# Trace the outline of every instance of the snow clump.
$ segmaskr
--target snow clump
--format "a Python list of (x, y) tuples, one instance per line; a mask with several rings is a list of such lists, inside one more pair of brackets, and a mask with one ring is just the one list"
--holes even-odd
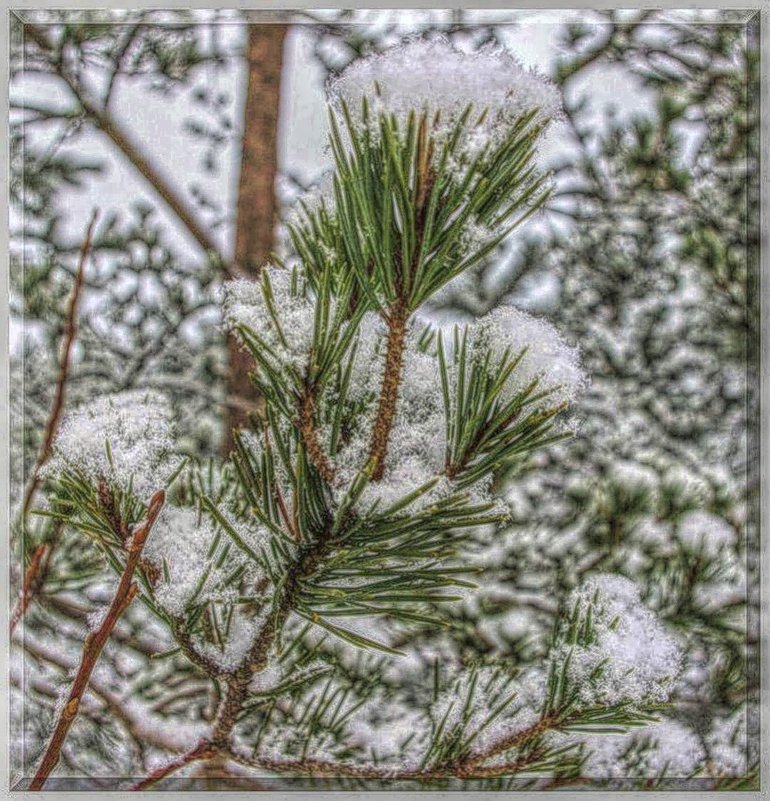
[(525, 68), (507, 51), (498, 47), (485, 47), (473, 53), (467, 53), (455, 48), (447, 38), (439, 37), (434, 39), (414, 38), (379, 53), (374, 53), (354, 61), (327, 85), (327, 92), (333, 108), (339, 117), (344, 104), (354, 115), (360, 113), (363, 98), (367, 97), (376, 112), (383, 111), (395, 116), (402, 127), (412, 112), (426, 112), (434, 127), (434, 136), (448, 133), (469, 105), (473, 107), (471, 120), (478, 120), (475, 126), (466, 126), (462, 149), (471, 154), (478, 152), (489, 142), (503, 138), (524, 113), (535, 111), (538, 121), (545, 122), (560, 116), (561, 98), (556, 86), (536, 72)]
[(510, 378), (506, 394), (510, 397), (523, 390), (535, 379), (539, 382), (538, 391), (549, 390), (548, 405), (572, 402), (582, 391), (587, 383), (586, 375), (581, 365), (579, 350), (569, 345), (557, 330), (545, 320), (535, 317), (512, 306), (500, 306), (471, 325), (469, 331), (471, 345), (477, 347), (489, 347), (499, 360), (507, 349), (513, 358), (523, 352), (523, 356)]
[(99, 397), (67, 414), (63, 420), (53, 446), (53, 454), (44, 474), (53, 477), (66, 472), (75, 472), (95, 481), (103, 480), (126, 492), (130, 486), (134, 495), (144, 499), (164, 485), (179, 464), (173, 455), (172, 409), (167, 399), (155, 391), (131, 390)]
[(160, 579), (154, 590), (155, 598), (162, 607), (172, 615), (181, 616), (205, 575), (209, 552), (215, 532), (209, 520), (200, 517), (195, 509), (164, 507), (152, 530), (144, 549), (144, 556), (160, 568)]
[(553, 651), (552, 658), (558, 667), (569, 657), (569, 678), (579, 693), (582, 704), (586, 706), (626, 703), (641, 705), (666, 701), (673, 689), (674, 683), (681, 669), (681, 653), (678, 644), (664, 629), (656, 616), (642, 604), (638, 587), (631, 581), (619, 575), (600, 574), (590, 578), (570, 595), (568, 608), (579, 607), (583, 616), (591, 610), (592, 635), (587, 640), (573, 644), (564, 641)]
[[(236, 279), (225, 284), (224, 314), (226, 323), (231, 330), (237, 331), (237, 326), (245, 326), (267, 345), (279, 362), (276, 366), (291, 366), (301, 373), (305, 369), (308, 355), (313, 344), (315, 313), (315, 303), (306, 293), (303, 276), (300, 271), (291, 271), (271, 266), (263, 269), (262, 280)], [(265, 350), (265, 357), (271, 354)]]

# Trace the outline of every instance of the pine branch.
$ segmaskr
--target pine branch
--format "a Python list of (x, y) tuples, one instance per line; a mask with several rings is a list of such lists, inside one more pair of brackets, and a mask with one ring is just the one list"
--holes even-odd
[[(479, 766), (471, 760), (462, 761), (439, 768), (403, 770), (314, 759), (279, 759), (267, 757), (248, 758), (235, 752), (226, 746), (218, 746), (203, 739), (194, 749), (163, 766), (132, 787), (133, 790), (145, 790), (155, 783), (194, 761), (209, 759), (218, 755), (245, 766), (281, 774), (299, 774), (314, 778), (352, 778), (393, 781), (428, 781), (452, 778), (465, 779), (512, 775), (525, 769), (543, 756), (538, 750), (504, 764), (486, 767)], [(542, 732), (536, 725), (521, 733), (522, 742)]]
[(268, 654), (293, 606), (301, 588), (302, 580), (313, 574), (321, 561), (331, 548), (331, 542), (326, 531), (312, 544), (305, 546), (287, 575), (275, 604), (275, 611), (270, 615), (239, 668), (226, 675), (226, 689), (216, 714), (211, 738), (200, 743), (198, 747), (185, 756), (171, 762), (140, 782), (134, 789), (143, 789), (192, 761), (208, 758), (218, 753), (227, 753), (231, 735), (248, 697), (249, 685), (253, 677), (268, 666)]
[(388, 334), (384, 373), (382, 380), (376, 421), (371, 437), (369, 454), (374, 461), (373, 481), (380, 481), (384, 473), (388, 442), (395, 417), (402, 372), (407, 329), (410, 313), (408, 302), (409, 286), (419, 266), (424, 240), (426, 217), (426, 202), (432, 189), (434, 178), (431, 162), (434, 148), (433, 138), (429, 136), (427, 118), (423, 113), (418, 127), (415, 170), (415, 245), (407, 277), (403, 273), (403, 265), (397, 262), (394, 271), (394, 282), (397, 298), (387, 314)]
[(219, 743), (202, 740), (195, 749), (170, 762), (137, 784), (132, 789), (144, 789), (193, 761), (210, 758), (217, 755), (248, 767), (284, 774), (299, 774), (314, 778), (352, 778), (393, 781), (429, 781), (447, 779), (473, 779), (513, 775), (542, 760), (547, 753), (546, 748), (534, 748), (501, 764), (485, 766), (484, 762), (503, 753), (526, 746), (546, 733), (557, 729), (565, 723), (564, 719), (552, 715), (543, 717), (536, 723), (515, 734), (501, 740), (482, 751), (436, 766), (412, 769), (384, 768), (372, 765), (355, 765), (349, 763), (315, 759), (278, 759), (270, 757), (247, 757), (234, 751), (226, 742)]
[(154, 494), (149, 503), (145, 520), (134, 533), (128, 551), (128, 557), (113, 600), (102, 623), (96, 631), (88, 634), (84, 643), (81, 663), (66, 702), (63, 707), (53, 733), (29, 790), (40, 790), (59, 760), (63, 744), (77, 714), (82, 697), (101, 652), (118, 620), (135, 596), (137, 591), (137, 585), (132, 579), (139, 562), (144, 544), (165, 502), (165, 493), (161, 490)]
[(467, 756), (459, 762), (459, 769), (464, 772), (473, 771), (489, 759), (512, 750), (517, 749), (535, 740), (547, 732), (558, 729), (565, 721), (563, 717), (556, 715), (545, 715), (538, 722), (527, 728), (495, 742), (484, 750)]
[(217, 713), (211, 742), (220, 748), (226, 746), (239, 715), (248, 696), (248, 687), (253, 676), (262, 671), (268, 666), (268, 653), (294, 605), (301, 588), (301, 582), (313, 574), (322, 560), (332, 548), (332, 542), (326, 529), (314, 543), (306, 546), (300, 553), (292, 568), (288, 572), (275, 606), (275, 611), (267, 620), (240, 667), (228, 677), (226, 694)]
[(502, 764), (484, 767), (483, 762), (493, 757), (529, 743), (548, 731), (558, 728), (560, 721), (554, 718), (546, 717), (529, 727), (481, 752), (439, 766), (411, 769), (385, 768), (369, 765), (355, 765), (348, 763), (314, 759), (279, 759), (267, 757), (248, 758), (227, 748), (222, 749), (221, 753), (239, 764), (272, 772), (288, 774), (302, 774), (308, 777), (349, 778), (395, 781), (429, 781), (453, 778), (466, 779), (513, 775), (525, 769), (542, 758), (544, 751), (535, 749)]

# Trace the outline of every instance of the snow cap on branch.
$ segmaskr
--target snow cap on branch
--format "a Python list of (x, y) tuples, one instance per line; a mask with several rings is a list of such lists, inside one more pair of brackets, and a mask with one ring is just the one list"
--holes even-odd
[(473, 53), (466, 53), (458, 49), (445, 37), (431, 38), (414, 38), (384, 51), (355, 60), (340, 75), (329, 82), (327, 91), (334, 108), (339, 111), (344, 103), (355, 116), (359, 113), (363, 97), (367, 98), (376, 110), (382, 109), (403, 122), (411, 112), (427, 112), (430, 121), (440, 113), (440, 127), (448, 129), (471, 104), (473, 108), (471, 119), (478, 119), (486, 111), (483, 121), (470, 130), (466, 144), (470, 148), (481, 146), (492, 137), (500, 136), (525, 113), (537, 109), (537, 117), (544, 122), (559, 117), (562, 101), (555, 86), (536, 72), (525, 68), (507, 51), (498, 47), (485, 47)]
[(126, 491), (130, 485), (134, 494), (142, 499), (163, 485), (179, 463), (173, 458), (172, 411), (167, 398), (155, 391), (132, 390), (100, 397), (66, 415), (61, 425), (53, 447), (53, 456), (46, 468), (46, 475), (54, 477), (68, 470), (77, 471), (94, 480), (104, 480)]
[(587, 615), (590, 607), (592, 635), (589, 642), (564, 643), (551, 655), (557, 664), (563, 664), (570, 650), (569, 667), (570, 679), (579, 690), (582, 702), (587, 705), (628, 703), (643, 704), (666, 701), (681, 667), (681, 651), (675, 640), (666, 632), (656, 616), (642, 604), (638, 587), (631, 581), (619, 575), (601, 574), (589, 578), (572, 593), (568, 601), (569, 607), (579, 606), (582, 614)]
[(275, 267), (266, 267), (262, 273), (268, 288), (259, 280), (238, 279), (226, 282), (224, 308), (226, 324), (233, 330), (241, 324), (252, 330), (271, 350), (282, 364), (302, 369), (313, 342), (315, 311), (314, 303), (305, 295), (303, 277), (301, 273)]
[(586, 375), (581, 366), (578, 349), (568, 345), (559, 332), (547, 321), (532, 316), (511, 306), (501, 306), (481, 318), (470, 327), (471, 343), (489, 347), (500, 357), (507, 348), (514, 358), (525, 349), (524, 355), (510, 379), (510, 390), (511, 394), (522, 390), (536, 378), (539, 382), (538, 391), (551, 390), (546, 402), (554, 404), (573, 401), (586, 385)]

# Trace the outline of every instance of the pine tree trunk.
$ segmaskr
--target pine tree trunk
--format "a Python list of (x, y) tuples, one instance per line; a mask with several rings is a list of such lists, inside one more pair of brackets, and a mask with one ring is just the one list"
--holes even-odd
[[(244, 134), (237, 209), (235, 253), (235, 272), (241, 277), (256, 278), (274, 246), (273, 235), (277, 212), (274, 185), (277, 169), (277, 132), (283, 47), (288, 26), (277, 24), (253, 24), (249, 26), (246, 57), (248, 73), (244, 121)], [(226, 453), (232, 448), (232, 430), (243, 424), (249, 413), (257, 408), (259, 398), (248, 376), (254, 362), (232, 336), (228, 340), (229, 362), (226, 391), (229, 411), (226, 426), (224, 448)]]

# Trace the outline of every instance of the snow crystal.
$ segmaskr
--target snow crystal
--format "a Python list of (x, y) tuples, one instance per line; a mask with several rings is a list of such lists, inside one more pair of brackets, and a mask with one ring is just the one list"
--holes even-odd
[(546, 402), (555, 404), (573, 401), (586, 385), (586, 375), (581, 366), (578, 350), (568, 344), (554, 327), (544, 320), (530, 315), (511, 306), (500, 306), (468, 327), (471, 345), (490, 347), (499, 359), (507, 348), (513, 358), (525, 350), (523, 357), (509, 380), (509, 395), (519, 392), (536, 378), (540, 383), (539, 388), (551, 390)]
[(262, 282), (245, 279), (236, 279), (225, 283), (224, 311), (226, 323), (233, 329), (240, 325), (246, 326), (261, 338), (274, 352), (279, 361), (300, 371), (305, 369), (308, 355), (313, 343), (315, 312), (315, 304), (306, 296), (301, 273), (274, 267), (265, 267), (262, 274), (268, 280), (272, 293), (272, 306), (281, 329), (276, 326), (266, 298)]
[[(601, 574), (590, 578), (570, 595), (569, 606), (580, 605), (584, 615), (591, 606), (594, 635), (590, 643), (571, 646), (566, 643), (556, 649), (553, 658), (558, 665), (571, 649), (570, 675), (586, 704), (613, 704), (623, 702), (640, 703), (661, 702), (667, 699), (681, 667), (681, 654), (677, 643), (663, 628), (655, 615), (642, 605), (638, 588), (632, 581), (619, 575)], [(601, 667), (599, 678), (592, 678), (592, 673)]]
[(414, 38), (380, 53), (374, 53), (354, 61), (337, 77), (330, 81), (326, 91), (338, 115), (344, 102), (354, 115), (360, 112), (362, 100), (365, 96), (375, 111), (385, 110), (403, 124), (410, 112), (426, 112), (430, 121), (440, 114), (438, 136), (448, 130), (470, 104), (473, 108), (473, 119), (481, 120), (466, 134), (463, 148), (471, 157), (493, 138), (501, 138), (524, 113), (537, 110), (538, 119), (545, 121), (559, 117), (562, 101), (555, 86), (536, 72), (526, 69), (505, 49), (488, 46), (470, 54), (457, 50), (444, 36), (432, 39)]
[(77, 471), (94, 480), (103, 480), (125, 491), (131, 485), (134, 494), (143, 498), (162, 487), (178, 465), (171, 452), (173, 447), (171, 406), (165, 397), (154, 391), (133, 390), (103, 396), (67, 414), (63, 420), (53, 446), (53, 455), (46, 468), (45, 474), (54, 477), (63, 472)]

